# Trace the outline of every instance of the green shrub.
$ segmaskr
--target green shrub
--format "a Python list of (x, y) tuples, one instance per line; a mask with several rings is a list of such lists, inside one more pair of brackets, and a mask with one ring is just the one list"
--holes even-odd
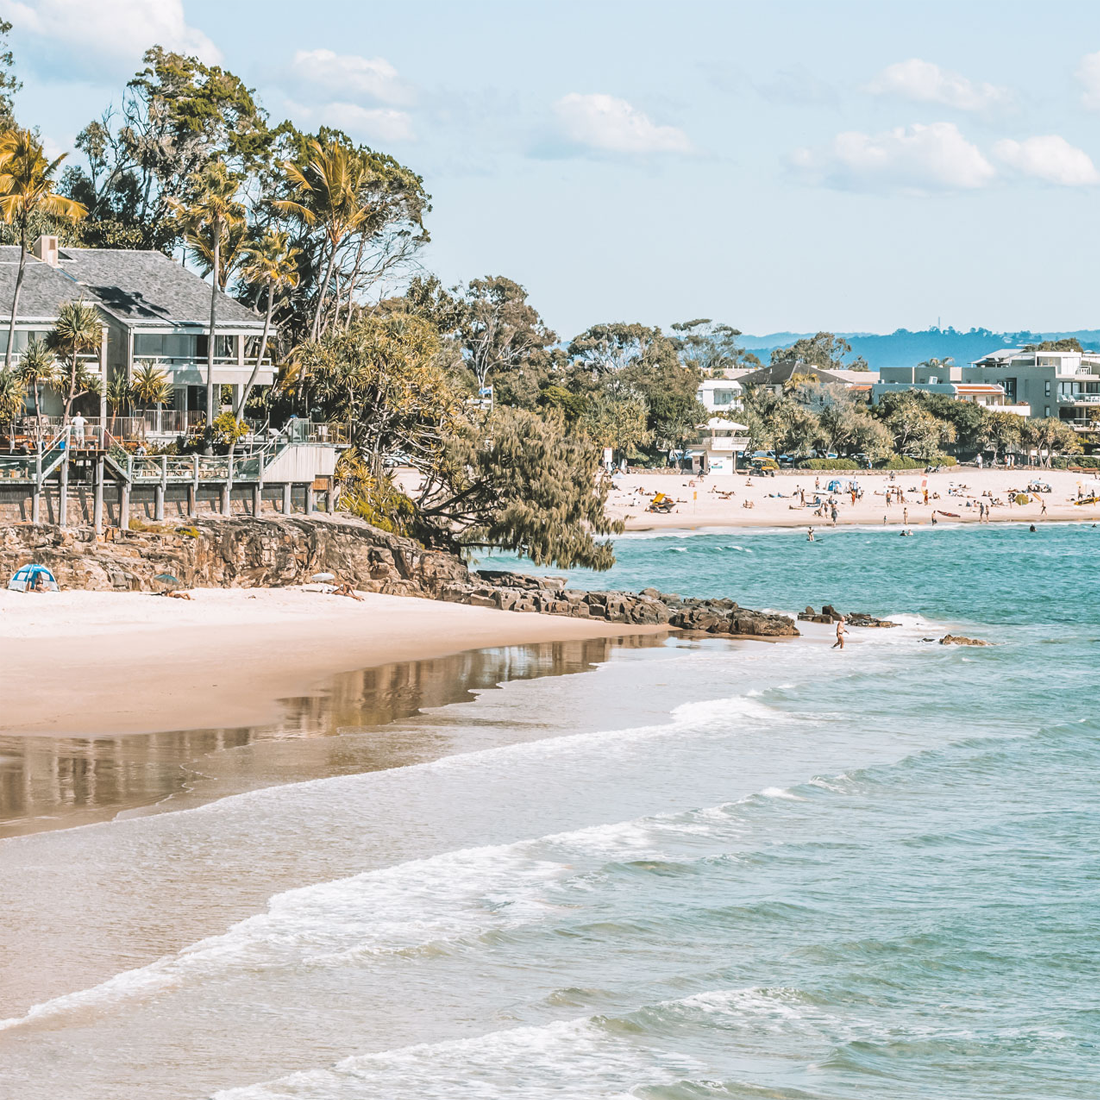
[(895, 455), (884, 462), (876, 463), (877, 468), (889, 470), (912, 470), (923, 469), (929, 464), (923, 461), (911, 458), (905, 456)]
[(859, 463), (851, 459), (836, 459), (814, 458), (800, 460), (796, 463), (796, 467), (813, 470), (835, 470), (840, 471), (857, 470), (862, 468)]
[(1078, 467), (1093, 470), (1100, 469), (1100, 455), (1076, 455), (1074, 456), (1055, 456), (1051, 461), (1051, 467), (1058, 469), (1067, 469), (1071, 467)]

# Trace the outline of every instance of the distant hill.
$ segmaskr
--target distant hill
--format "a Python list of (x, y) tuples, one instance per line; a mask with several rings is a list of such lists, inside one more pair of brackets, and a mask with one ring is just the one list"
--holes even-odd
[[(1085, 330), (1050, 332), (1022, 332), (1004, 333), (978, 328), (964, 332), (953, 328), (941, 329), (933, 328), (917, 332), (901, 329), (889, 334), (840, 333), (852, 346), (854, 356), (863, 356), (874, 371), (884, 367), (911, 366), (931, 358), (952, 358), (959, 364), (971, 362), (994, 350), (1048, 340), (1076, 337), (1087, 350), (1100, 351), (1100, 330)], [(795, 340), (815, 334), (781, 332), (761, 336), (743, 335), (738, 341), (765, 362), (773, 349), (790, 346)]]

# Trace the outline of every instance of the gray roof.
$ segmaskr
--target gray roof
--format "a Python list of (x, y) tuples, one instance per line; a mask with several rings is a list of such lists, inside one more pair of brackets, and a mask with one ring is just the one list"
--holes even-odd
[[(63, 303), (82, 297), (95, 303), (104, 312), (128, 325), (179, 324), (208, 325), (211, 285), (186, 268), (158, 251), (60, 248), (57, 269), (29, 254), (18, 312), (19, 319), (54, 318)], [(225, 294), (219, 294), (217, 317), (219, 327), (262, 327), (262, 319), (254, 312)], [(18, 268), (18, 246), (0, 246), (0, 313), (9, 312)]]

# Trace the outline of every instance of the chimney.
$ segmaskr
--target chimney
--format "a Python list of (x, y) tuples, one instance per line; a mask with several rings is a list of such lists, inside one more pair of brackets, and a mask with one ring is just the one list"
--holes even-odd
[(33, 254), (39, 259), (52, 266), (57, 267), (59, 261), (58, 250), (59, 252), (58, 238), (53, 236), (40, 235), (33, 245)]

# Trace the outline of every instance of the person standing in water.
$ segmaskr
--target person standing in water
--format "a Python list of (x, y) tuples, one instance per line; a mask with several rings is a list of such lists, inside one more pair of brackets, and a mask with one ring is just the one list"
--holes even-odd
[(814, 527), (811, 525), (808, 529), (807, 540), (811, 542), (815, 541)]
[(831, 648), (840, 648), (842, 651), (844, 647), (844, 636), (848, 633), (845, 627), (845, 620), (842, 616), (836, 623), (836, 640), (834, 644)]

